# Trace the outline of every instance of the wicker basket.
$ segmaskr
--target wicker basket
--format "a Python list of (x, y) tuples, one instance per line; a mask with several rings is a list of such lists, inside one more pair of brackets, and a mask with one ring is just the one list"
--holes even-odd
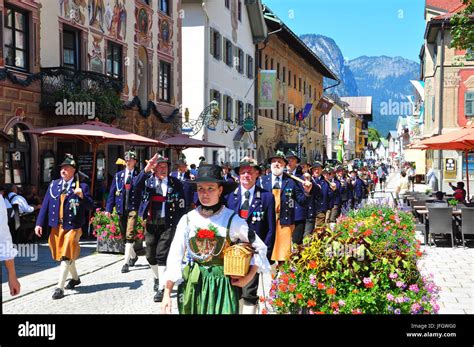
[(231, 276), (244, 276), (248, 273), (250, 265), (250, 261), (254, 252), (254, 251), (250, 244), (240, 243), (229, 247), (224, 250), (224, 274)]

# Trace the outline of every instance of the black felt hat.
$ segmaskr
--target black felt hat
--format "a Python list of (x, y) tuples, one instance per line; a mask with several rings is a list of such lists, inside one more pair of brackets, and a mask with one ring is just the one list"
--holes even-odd
[(77, 169), (77, 164), (72, 154), (66, 153), (62, 163), (58, 166), (63, 166), (67, 165), (71, 166), (76, 169)]
[(198, 169), (198, 176), (195, 180), (188, 182), (193, 184), (204, 183), (217, 183), (223, 186), (224, 190), (223, 195), (228, 194), (236, 188), (238, 184), (234, 182), (224, 180), (222, 173), (222, 167), (218, 165), (201, 165)]

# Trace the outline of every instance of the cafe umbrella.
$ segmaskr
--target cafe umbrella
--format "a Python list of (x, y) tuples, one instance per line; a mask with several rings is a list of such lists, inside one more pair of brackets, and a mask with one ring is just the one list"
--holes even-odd
[(139, 144), (146, 144), (157, 147), (167, 147), (163, 142), (145, 137), (119, 129), (111, 125), (98, 121), (88, 121), (83, 123), (70, 125), (46, 128), (37, 128), (24, 131), (39, 136), (49, 136), (78, 139), (92, 145), (93, 151), (93, 166), (91, 182), (91, 192), (94, 192), (94, 184), (96, 168), (96, 157), (98, 145), (109, 142), (118, 142), (122, 141)]
[(448, 150), (461, 151), (465, 153), (466, 169), (467, 191), (467, 197), (470, 198), (468, 159), (468, 155), (470, 151), (474, 150), (474, 122), (470, 122), (465, 126), (455, 131), (428, 138), (420, 142), (420, 145), (426, 146), (425, 150)]

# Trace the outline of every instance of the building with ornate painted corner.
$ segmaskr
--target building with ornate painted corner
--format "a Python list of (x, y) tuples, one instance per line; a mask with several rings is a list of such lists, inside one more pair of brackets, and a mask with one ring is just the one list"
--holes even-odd
[[(201, 156), (205, 157), (207, 163), (217, 163), (228, 162), (235, 166), (244, 155), (255, 155), (254, 125), (255, 121), (255, 45), (266, 38), (266, 29), (263, 17), (261, 0), (222, 0), (218, 1), (182, 0), (184, 15), (182, 27), (183, 77), (183, 131), (194, 138), (224, 145), (226, 148), (204, 148), (188, 149), (184, 151), (188, 164), (199, 164)], [(215, 107), (210, 106), (214, 99)]]
[[(315, 159), (320, 160), (326, 159), (326, 155), (323, 113), (317, 110), (316, 106), (323, 95), (323, 76), (337, 81), (337, 77), (322, 61), (290, 28), (267, 7), (264, 11), (265, 19), (269, 34), (268, 38), (264, 43), (259, 45), (258, 67), (259, 71), (258, 136), (258, 158), (260, 162), (272, 154), (278, 149), (300, 151), (300, 156), (311, 162)], [(305, 106), (312, 103), (311, 109), (305, 111)], [(302, 120), (297, 122), (298, 114)]]
[[(22, 185), (33, 184), (44, 188), (56, 173), (58, 161), (67, 153), (77, 154), (81, 171), (91, 178), (92, 158), (90, 145), (78, 140), (36, 136), (22, 132), (27, 129), (74, 124), (96, 119), (134, 133), (156, 139), (167, 133), (180, 132), (179, 106), (181, 102), (181, 29), (180, 1), (169, 0), (0, 0), (0, 28), (3, 33), (0, 37), (0, 129), (11, 138), (4, 158), (0, 157), (0, 166), (4, 171), (4, 181)], [(99, 145), (97, 159), (96, 188), (107, 186), (112, 176), (117, 170), (116, 159), (122, 156), (128, 145), (122, 142)], [(154, 149), (136, 146), (141, 166)]]
[[(424, 37), (425, 42), (420, 51), (421, 69), (421, 79), (424, 83), (424, 124), (422, 137), (426, 138), (454, 131), (464, 126), (470, 121), (474, 121), (474, 55), (451, 47), (450, 19), (457, 12), (465, 8), (461, 0), (427, 0), (425, 6), (425, 14), (426, 28)], [(451, 193), (448, 183), (456, 184), (457, 181), (466, 181), (465, 165), (465, 155), (454, 151), (426, 151), (426, 171), (432, 166), (440, 183), (440, 190)], [(474, 189), (474, 152), (470, 152), (469, 157), (470, 186), (471, 193)], [(445, 162), (453, 158), (456, 166), (446, 170)]]

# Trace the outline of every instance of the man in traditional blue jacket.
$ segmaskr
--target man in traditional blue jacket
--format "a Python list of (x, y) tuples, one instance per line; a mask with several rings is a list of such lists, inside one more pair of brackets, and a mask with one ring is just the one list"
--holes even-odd
[(350, 174), (353, 193), (354, 204), (354, 208), (357, 209), (361, 207), (361, 204), (364, 197), (365, 184), (364, 183), (359, 177), (356, 170), (352, 170)]
[(186, 212), (187, 212), (194, 208), (193, 198), (196, 187), (195, 185), (190, 183), (191, 179), (191, 174), (189, 170), (187, 170), (187, 163), (183, 160), (178, 160), (175, 165), (176, 165), (176, 171), (171, 172), (170, 176), (176, 178), (181, 181), (183, 185), (184, 195), (186, 206)]
[[(299, 245), (302, 243), (305, 227), (307, 216), (307, 206), (303, 206), (296, 202), (295, 205), (295, 227), (294, 231), (292, 235), (292, 242)], [(286, 167), (287, 173), (303, 180), (303, 176), (298, 166), (301, 161), (296, 152), (289, 150), (286, 155), (288, 163)], [(301, 189), (303, 190), (302, 183), (297, 182)]]
[[(256, 185), (259, 174), (260, 167), (255, 159), (249, 157), (245, 157), (240, 161), (240, 165), (234, 169), (239, 178), (240, 185), (231, 193), (226, 196), (227, 207), (235, 211), (242, 218), (246, 220), (249, 228), (249, 243), (253, 242), (256, 234), (262, 239), (267, 247), (267, 256), (270, 260), (275, 238), (276, 221), (275, 210), (275, 200), (272, 193), (264, 190)], [(257, 273), (253, 279), (246, 286), (242, 288), (242, 293), (243, 305), (241, 314), (255, 314), (258, 302), (258, 297), (257, 293), (259, 281), (259, 274)]]
[(330, 218), (329, 219), (329, 223), (336, 223), (337, 218), (341, 215), (342, 201), (342, 194), (341, 182), (336, 177), (336, 172), (333, 168), (329, 169), (330, 179), (329, 181), (330, 187), (333, 193), (333, 206), (331, 210)]
[(301, 187), (297, 181), (284, 174), (284, 170), (288, 162), (283, 152), (279, 151), (268, 159), (271, 169), (271, 173), (263, 177), (261, 185), (263, 189), (272, 192), (275, 198), (276, 227), (275, 240), (271, 260), (282, 262), (288, 260), (291, 253), (292, 234), (295, 227), (295, 208), (296, 202), (305, 208), (311, 202), (311, 193), (312, 185), (310, 181), (306, 183)]
[(318, 195), (315, 198), (315, 207), (316, 219), (315, 221), (316, 227), (321, 227), (325, 225), (326, 218), (326, 214), (329, 208), (329, 189), (329, 185), (322, 175), (323, 167), (320, 162), (317, 161), (313, 163), (312, 169), (313, 177), (314, 181), (317, 186), (316, 190)]
[[(88, 185), (84, 183), (79, 183), (79, 179), (75, 175), (77, 168), (76, 162), (72, 154), (66, 154), (61, 166), (60, 174), (61, 178), (51, 182), (46, 193), (38, 216), (36, 222), (35, 232), (38, 237), (41, 237), (43, 230), (43, 226), (48, 225), (51, 229), (50, 235), (48, 241), (53, 259), (60, 262), (60, 272), (58, 285), (55, 289), (52, 298), (56, 300), (64, 297), (64, 289), (72, 289), (81, 282), (76, 269), (75, 262), (79, 256), (80, 252), (79, 240), (82, 234), (82, 226), (85, 222), (86, 214), (86, 210), (93, 210), (93, 200), (90, 194)], [(64, 285), (70, 271), (72, 278), (68, 283), (66, 287)]]
[(112, 182), (109, 195), (106, 206), (106, 212), (112, 213), (114, 206), (119, 216), (120, 228), (122, 239), (125, 243), (125, 257), (121, 272), (124, 273), (129, 272), (129, 266), (133, 267), (138, 259), (133, 246), (135, 241), (134, 236), (134, 230), (136, 226), (138, 214), (138, 210), (140, 205), (142, 195), (142, 191), (133, 185), (133, 180), (139, 175), (139, 170), (135, 166), (137, 162), (137, 157), (134, 151), (130, 150), (125, 153), (124, 157), (126, 164), (126, 168), (116, 173)]
[(157, 155), (150, 159), (142, 172), (137, 176), (135, 184), (137, 188), (143, 190), (143, 198), (139, 208), (139, 216), (146, 220), (146, 229), (145, 233), (146, 249), (146, 257), (154, 276), (154, 289), (156, 293), (154, 297), (154, 302), (161, 302), (163, 298), (165, 282), (160, 283), (166, 269), (166, 261), (174, 234), (178, 223), (181, 217), (185, 214), (186, 206), (182, 182), (176, 178), (169, 176), (170, 162), (168, 159)]

